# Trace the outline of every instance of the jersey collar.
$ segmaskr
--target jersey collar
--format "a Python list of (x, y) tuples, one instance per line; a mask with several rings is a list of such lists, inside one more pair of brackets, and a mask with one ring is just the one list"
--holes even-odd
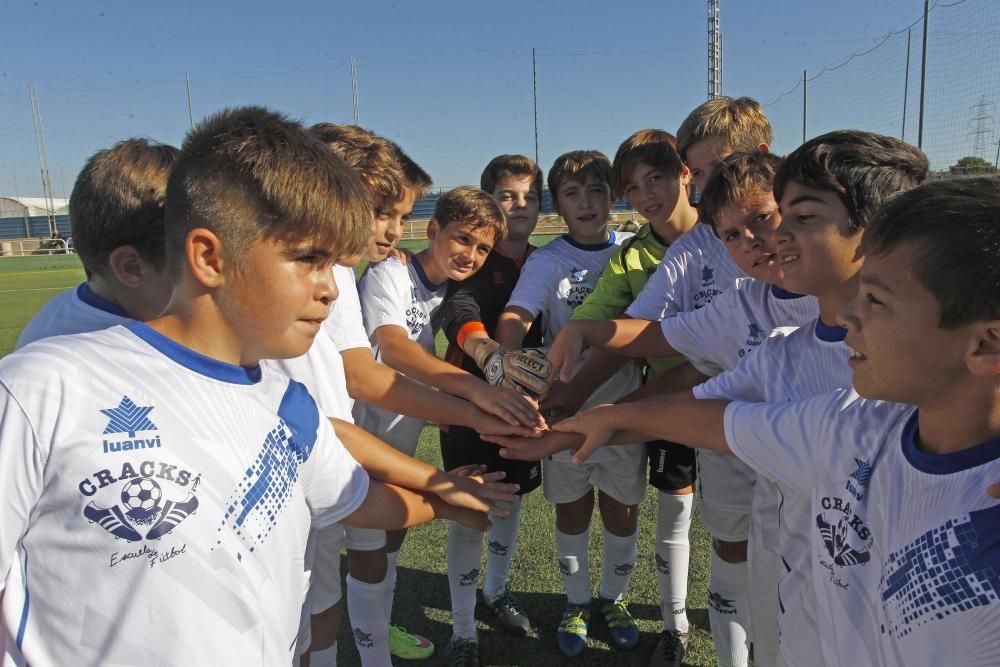
[(583, 244), (574, 240), (567, 234), (562, 236), (562, 239), (574, 247), (586, 251), (593, 251), (605, 249), (615, 244), (616, 237), (614, 231), (608, 228), (609, 238), (605, 241), (600, 243), (590, 244)]
[(144, 323), (135, 322), (125, 326), (135, 335), (179, 365), (207, 377), (232, 384), (251, 385), (260, 382), (262, 376), (260, 364), (251, 367), (244, 367), (223, 362), (201, 354), (182, 345), (158, 332)]
[(410, 260), (419, 279), (426, 289), (433, 292), (438, 290), (446, 283), (436, 284), (430, 281), (425, 272), (419, 260), (415, 256)]
[(964, 450), (948, 454), (930, 454), (921, 450), (917, 444), (919, 433), (919, 411), (914, 411), (902, 432), (902, 450), (905, 458), (913, 467), (927, 474), (938, 475), (954, 474), (969, 469), (1000, 459), (1000, 438), (993, 439)]
[(817, 318), (815, 326), (815, 334), (818, 339), (825, 342), (842, 342), (846, 337), (847, 331), (845, 327), (827, 325)]
[(772, 283), (771, 288), (771, 295), (776, 298), (781, 300), (796, 299), (804, 297), (805, 295), (792, 292), (783, 289)]
[(77, 287), (76, 294), (79, 299), (84, 303), (103, 312), (127, 319), (133, 319), (121, 306), (93, 292), (88, 283), (82, 283)]

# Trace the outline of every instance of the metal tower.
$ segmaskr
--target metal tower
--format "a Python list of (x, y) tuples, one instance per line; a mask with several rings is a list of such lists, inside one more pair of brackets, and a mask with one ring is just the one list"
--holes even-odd
[(974, 114), (970, 121), (970, 125), (974, 127), (969, 133), (973, 136), (973, 155), (985, 159), (985, 154), (988, 142), (991, 146), (992, 142), (987, 140), (992, 138), (994, 114), (993, 116), (994, 105), (983, 96), (978, 103), (972, 106), (971, 110)]
[(722, 43), (720, 27), (720, 0), (708, 0), (708, 99), (714, 99), (722, 96)]

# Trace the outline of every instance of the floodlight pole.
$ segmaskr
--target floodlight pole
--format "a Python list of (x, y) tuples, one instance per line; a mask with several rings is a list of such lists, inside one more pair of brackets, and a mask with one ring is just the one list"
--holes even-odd
[(918, 141), (917, 146), (922, 149), (923, 138), (924, 118), (925, 91), (927, 59), (929, 0), (924, 0), (923, 34), (922, 51), (921, 76), (918, 130)]
[(356, 59), (352, 56), (350, 59), (352, 82), (353, 113), (355, 125), (360, 125), (359, 102), (358, 84), (357, 77)]
[(807, 70), (803, 70), (803, 76), (802, 80), (803, 86), (803, 98), (802, 121), (802, 142), (805, 143), (807, 138), (807, 89), (808, 83), (807, 74)]
[(192, 104), (190, 82), (189, 76), (187, 72), (185, 72), (186, 93), (187, 97), (187, 106), (189, 118), (189, 127), (193, 129), (193, 119)]
[(532, 47), (532, 59), (533, 81), (533, 100), (534, 122), (534, 136), (535, 158), (536, 164), (539, 164), (538, 120), (537, 97), (537, 76), (536, 55), (536, 51), (534, 47)]
[(47, 154), (39, 102), (36, 89), (33, 84), (28, 84), (29, 99), (32, 107), (33, 121), (35, 132), (36, 144), (40, 165), (43, 191), (43, 195), (46, 199), (48, 212), (47, 219), (50, 235), (56, 231), (51, 180), (47, 159)]
[(907, 49), (904, 84), (904, 94), (902, 116), (902, 123), (901, 140), (905, 141), (906, 120), (908, 100), (908, 87), (910, 66), (911, 44), (911, 29), (908, 28), (907, 33)]

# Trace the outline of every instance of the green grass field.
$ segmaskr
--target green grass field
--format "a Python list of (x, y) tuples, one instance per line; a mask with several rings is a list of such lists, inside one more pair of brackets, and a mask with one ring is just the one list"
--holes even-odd
[[(564, 603), (553, 538), (554, 512), (539, 490), (529, 495), (525, 501), (520, 535), (510, 583), (525, 603), (535, 628), (526, 639), (512, 639), (491, 625), (487, 616), (478, 613), (481, 654), (486, 665), (536, 665), (551, 664), (600, 665), (646, 665), (661, 625), (654, 559), (656, 495), (650, 490), (640, 512), (640, 556), (633, 577), (628, 601), (644, 635), (638, 650), (623, 653), (610, 647), (602, 624), (594, 622), (589, 649), (579, 658), (569, 661), (558, 652), (553, 639)], [(445, 562), (446, 524), (439, 521), (412, 529), (401, 551), (393, 621), (430, 638), (439, 648), (437, 656), (421, 664), (446, 665), (440, 654), (450, 635), (450, 611)], [(0, 357), (11, 351), (23, 326), (48, 299), (82, 281), (84, 273), (76, 255), (0, 259)], [(706, 607), (709, 543), (697, 514), (691, 536), (692, 546), (688, 614), (693, 626), (687, 664), (702, 666), (717, 665), (709, 633)], [(435, 465), (440, 465), (437, 428), (427, 427), (422, 435), (416, 456)], [(600, 574), (601, 532), (599, 521), (592, 523), (590, 577), (595, 591)], [(342, 625), (339, 660), (341, 665), (357, 665), (358, 660), (347, 624)], [(424, 242), (407, 242), (403, 245), (418, 250)], [(548, 241), (551, 237), (532, 239), (537, 245)]]

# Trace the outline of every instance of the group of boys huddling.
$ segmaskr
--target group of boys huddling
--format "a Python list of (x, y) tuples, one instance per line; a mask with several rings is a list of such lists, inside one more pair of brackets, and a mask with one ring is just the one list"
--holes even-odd
[[(554, 639), (568, 659), (583, 653), (593, 619), (601, 619), (615, 648), (635, 649), (641, 634), (624, 601), (638, 556), (638, 508), (649, 484), (658, 489), (654, 561), (664, 620), (649, 665), (681, 665), (687, 645), (688, 540), (696, 477), (703, 521), (712, 538), (708, 612), (719, 665), (761, 665), (1000, 665), (1000, 490), (989, 485), (1000, 480), (1000, 181), (982, 178), (927, 183), (927, 157), (898, 139), (850, 129), (808, 140), (784, 159), (770, 153), (771, 127), (755, 100), (722, 98), (698, 106), (674, 135), (649, 128), (626, 138), (612, 161), (595, 150), (560, 155), (548, 173), (548, 190), (569, 231), (538, 249), (530, 244), (543, 195), (542, 171), (527, 156), (500, 155), (485, 166), (480, 188), (458, 187), (438, 197), (423, 251), (396, 248), (414, 205), (432, 180), (396, 143), (355, 126), (320, 124), (309, 129), (261, 107), (224, 110), (197, 125), (178, 149), (141, 139), (128, 139), (91, 157), (74, 185), (69, 218), (87, 282), (52, 299), (24, 329), (15, 352), (0, 362), (0, 560), (4, 665), (204, 664), (335, 665), (342, 606), (341, 551), (347, 552), (346, 598), (353, 639), (363, 666), (431, 656), (434, 645), (390, 623), (398, 552), (408, 527), (439, 517), (449, 520), (446, 553), (454, 632), (444, 651), (452, 666), (480, 665), (475, 614), (484, 536), (487, 544), (482, 606), (506, 632), (523, 636), (531, 630), (527, 609), (508, 587), (524, 495), (540, 486), (556, 510), (555, 544), (567, 602)], [(589, 534), (596, 489), (604, 533), (597, 597), (589, 585)], [(412, 457), (427, 421), (439, 423), (443, 472)], [(609, 228), (610, 205), (622, 197), (647, 221), (634, 235)], [(434, 355), (439, 330), (450, 343), (445, 360)], [(357, 284), (353, 266), (369, 262)]]

